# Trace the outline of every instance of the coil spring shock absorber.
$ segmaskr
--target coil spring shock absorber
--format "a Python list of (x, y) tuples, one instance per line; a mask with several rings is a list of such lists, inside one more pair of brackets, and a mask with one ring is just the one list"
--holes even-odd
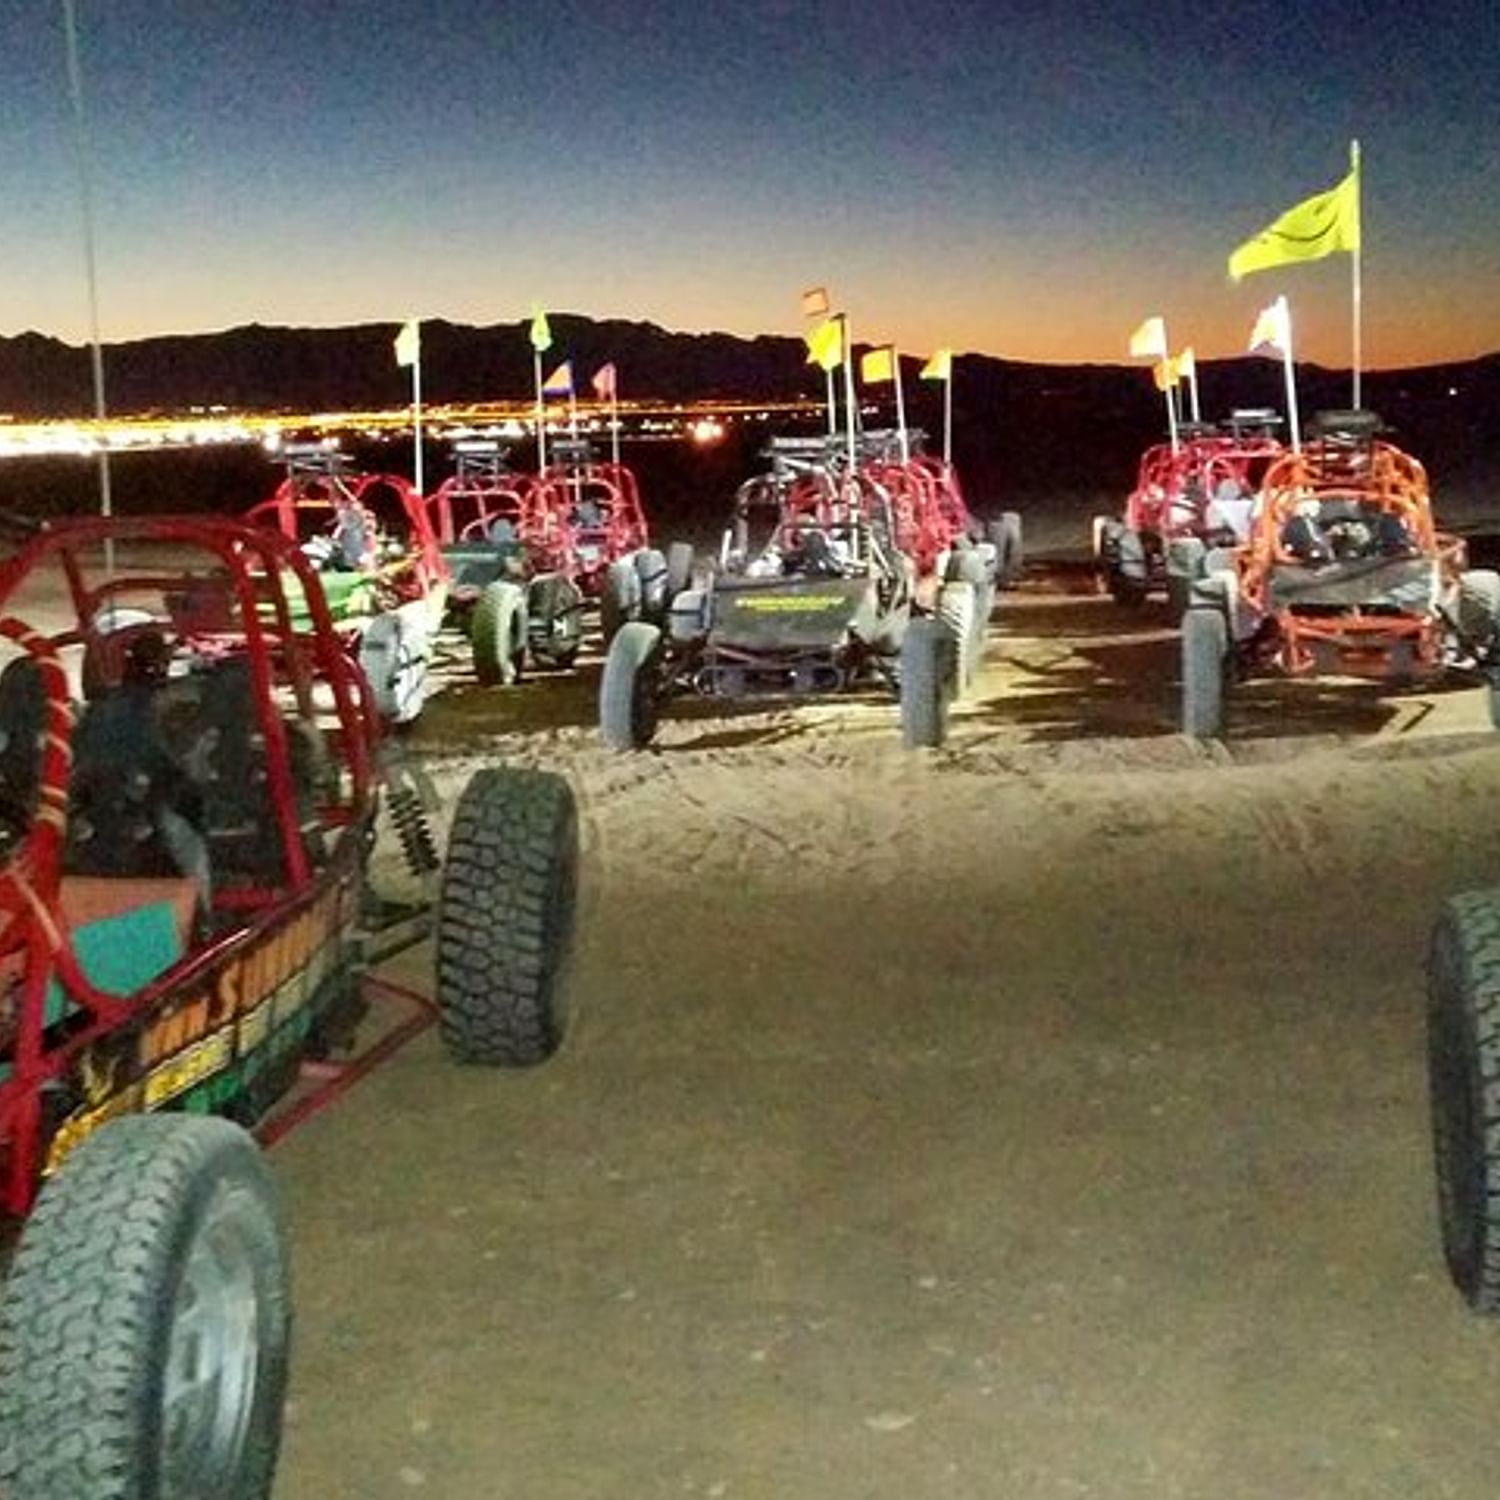
[(430, 782), (403, 758), (389, 757), (385, 769), (389, 813), (410, 872), (417, 877), (431, 876), (440, 868), (441, 860), (427, 814), (434, 795)]

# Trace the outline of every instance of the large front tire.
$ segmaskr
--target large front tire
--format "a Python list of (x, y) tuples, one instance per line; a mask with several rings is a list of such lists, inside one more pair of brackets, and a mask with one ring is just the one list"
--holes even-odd
[(1200, 740), (1221, 736), (1224, 727), (1226, 668), (1228, 644), (1227, 621), (1222, 610), (1211, 607), (1192, 607), (1187, 610), (1182, 621), (1181, 643), (1182, 659), (1182, 732)]
[(1169, 612), (1174, 620), (1180, 620), (1189, 607), (1194, 583), (1205, 574), (1206, 547), (1198, 537), (1180, 537), (1169, 541), (1165, 549), (1164, 566)]
[(948, 710), (958, 669), (956, 643), (947, 625), (937, 618), (921, 617), (910, 621), (906, 630), (900, 654), (900, 711), (904, 746), (909, 749), (939, 747), (946, 739)]
[(1013, 511), (1004, 511), (999, 519), (997, 571), (996, 576), (997, 585), (1002, 588), (1013, 587), (1021, 581), (1024, 571), (1024, 549), (1021, 513)]
[(525, 591), (517, 584), (507, 581), (495, 581), (486, 586), (473, 608), (470, 627), (471, 650), (476, 679), (483, 686), (512, 685), (519, 681), (524, 667), (529, 629)]
[(629, 558), (612, 561), (606, 569), (603, 577), (599, 599), (601, 632), (606, 648), (610, 645), (623, 626), (640, 618), (642, 606), (642, 586), (640, 574)]
[(967, 691), (976, 676), (983, 647), (983, 629), (978, 616), (977, 591), (972, 583), (960, 580), (945, 583), (939, 591), (936, 611), (938, 619), (945, 625), (953, 639), (957, 667), (956, 686), (960, 692)]
[(24, 1500), (150, 1500), (159, 1496), (211, 1496), (218, 1500), (263, 1500), (271, 1491), (281, 1436), (291, 1317), (286, 1238), (274, 1181), (251, 1136), (223, 1119), (174, 1114), (131, 1116), (110, 1122), (80, 1144), (44, 1187), (22, 1236), (0, 1304), (0, 1493)]
[(1490, 890), (1460, 894), (1447, 902), (1429, 947), (1427, 1028), (1429, 1092), (1442, 1246), (1450, 1275), (1469, 1305), (1483, 1314), (1500, 1314), (1500, 891)]
[(425, 632), (416, 622), (399, 610), (370, 618), (359, 640), (358, 656), (378, 714), (387, 724), (404, 725), (412, 723), (420, 716), (427, 694), (431, 644)]
[(624, 623), (610, 644), (600, 684), (599, 712), (601, 734), (608, 748), (624, 751), (642, 748), (654, 738), (658, 720), (659, 662), (662, 635), (658, 626), (639, 621)]
[(573, 940), (578, 864), (577, 804), (569, 784), (553, 772), (489, 767), (475, 773), (459, 797), (441, 878), (436, 933), (436, 991), (442, 1037), (450, 1053), (460, 1062), (525, 1067), (542, 1061), (556, 1050), (567, 1030), (566, 981)]
[(1122, 525), (1113, 532), (1112, 556), (1109, 560), (1107, 579), (1109, 591), (1117, 604), (1127, 608), (1138, 608), (1146, 602), (1150, 586), (1150, 567), (1144, 542), (1139, 532)]
[(558, 670), (567, 670), (572, 666), (581, 647), (583, 634), (583, 597), (577, 586), (562, 573), (541, 575), (532, 581), (526, 598), (526, 623), (531, 657), (539, 663)]
[(670, 544), (667, 555), (668, 585), (669, 602), (692, 585), (695, 562), (695, 551), (692, 544), (678, 541)]
[(640, 583), (640, 617), (659, 626), (665, 621), (671, 591), (668, 560), (659, 549), (643, 548), (634, 554), (634, 563)]

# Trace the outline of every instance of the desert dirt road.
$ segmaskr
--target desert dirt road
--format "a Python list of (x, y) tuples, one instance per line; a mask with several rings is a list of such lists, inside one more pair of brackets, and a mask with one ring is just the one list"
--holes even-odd
[[(571, 1038), (550, 1063), (519, 1075), (455, 1068), (429, 1034), (276, 1151), (294, 1222), (299, 1330), (281, 1500), (428, 1495), (448, 1500), (954, 1500), (1493, 1496), (1500, 1488), (1500, 1330), (1467, 1315), (1442, 1270), (1431, 1199), (1422, 1034), (1424, 941), (1447, 892), (1500, 879), (1500, 748), (1474, 685), (1383, 700), (1357, 685), (1254, 685), (1233, 700), (1228, 745), (1200, 748), (1175, 735), (1175, 642), (1162, 616), (1129, 617), (1062, 577), (1037, 577), (1001, 605), (982, 678), (943, 751), (903, 754), (892, 706), (872, 700), (725, 715), (687, 704), (647, 755), (610, 757), (594, 743), (591, 673), (495, 695), (456, 689), (435, 703), (416, 741), (444, 789), (486, 757), (549, 765), (571, 776), (584, 806), (585, 868)], [(425, 983), (420, 951), (400, 968)]]

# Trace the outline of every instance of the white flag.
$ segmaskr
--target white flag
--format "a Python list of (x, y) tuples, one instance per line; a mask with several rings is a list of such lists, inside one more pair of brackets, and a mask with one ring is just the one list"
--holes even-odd
[(1155, 358), (1165, 358), (1168, 351), (1164, 319), (1160, 315), (1146, 319), (1131, 335), (1129, 342), (1129, 353), (1132, 357)]
[(1251, 352), (1267, 345), (1284, 353), (1289, 349), (1290, 333), (1289, 310), (1284, 296), (1279, 296), (1274, 302), (1261, 311), (1254, 326), (1248, 347)]
[(394, 342), (395, 359), (398, 366), (407, 367), (415, 365), (420, 357), (420, 343), (419, 320), (411, 319), (403, 325)]

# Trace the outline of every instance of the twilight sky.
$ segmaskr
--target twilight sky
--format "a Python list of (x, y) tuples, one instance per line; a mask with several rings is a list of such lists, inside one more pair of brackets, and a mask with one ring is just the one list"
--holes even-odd
[[(938, 344), (1040, 361), (1123, 360), (1126, 335), (1146, 314), (1164, 313), (1173, 344), (1194, 343), (1201, 357), (1240, 352), (1259, 306), (1287, 292), (1302, 355), (1336, 365), (1349, 362), (1349, 256), (1227, 281), (1227, 253), (1286, 207), (1343, 176), (1351, 136), (1363, 142), (1367, 364), (1379, 368), (1500, 350), (1500, 8), (1490, 0), (1368, 1), (1358, 8), (1284, 0), (1022, 3), (934, 0), (77, 0), (96, 149), (101, 314), (105, 338), (206, 330), (252, 321), (323, 325), (424, 315), (480, 324), (520, 319), (535, 299), (555, 309), (745, 334), (800, 331), (799, 291), (825, 282), (850, 313), (855, 336), (923, 352)], [(86, 310), (59, 0), (11, 0), (0, 14), (0, 334), (33, 328), (81, 342)]]

